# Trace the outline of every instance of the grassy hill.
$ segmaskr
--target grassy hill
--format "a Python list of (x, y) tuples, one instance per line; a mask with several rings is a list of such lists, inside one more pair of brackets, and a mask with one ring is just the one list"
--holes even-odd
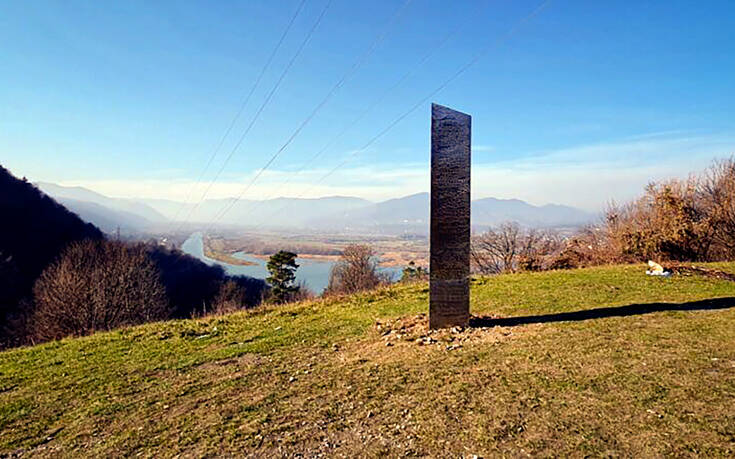
[[(651, 278), (643, 275), (644, 268), (628, 266), (532, 274), (505, 275), (476, 282), (471, 293), (473, 314), (516, 318), (462, 332), (427, 334), (417, 314), (427, 311), (427, 284), (403, 285), (348, 298), (319, 301), (212, 318), (158, 323), (0, 353), (0, 453), (41, 456), (103, 456), (116, 455), (171, 456), (233, 455), (241, 449), (253, 455), (340, 455), (344, 456), (453, 455), (619, 455), (630, 456), (675, 455), (733, 456), (735, 445), (735, 283), (701, 277)], [(733, 273), (735, 263), (718, 266)]]

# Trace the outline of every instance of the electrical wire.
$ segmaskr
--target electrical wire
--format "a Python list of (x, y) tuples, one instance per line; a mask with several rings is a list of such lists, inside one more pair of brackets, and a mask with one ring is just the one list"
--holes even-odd
[(214, 225), (230, 211), (270, 166), (284, 151), (333, 96), (364, 63), (386, 37), (389, 30), (405, 10), (412, 0), (405, 0), (392, 16), (385, 27), (368, 48), (353, 64), (324, 97), (316, 107), (312, 111), (301, 123), (286, 141), (271, 157), (260, 170), (256, 174), (235, 199), (225, 204), (223, 208), (214, 218), (210, 224), (210, 227)]
[[(493, 48), (500, 46), (512, 38), (524, 24), (540, 13), (549, 4), (551, 0), (544, 0), (527, 15), (520, 20), (506, 33), (480, 50), (472, 59), (463, 65), (454, 73), (426, 96), (422, 98), (390, 123), (384, 128), (366, 142), (360, 149), (352, 151), (346, 158), (335, 167), (329, 171), (296, 198), (294, 199), (300, 199), (350, 161), (356, 156), (367, 149), (404, 119), (426, 103), (426, 102), (444, 89), (463, 74)], [(270, 215), (273, 216), (285, 210), (294, 202), (290, 201)], [(255, 229), (262, 227), (262, 224)]]
[(186, 224), (205, 199), (214, 184), (218, 179), (237, 150), (260, 116), (260, 115), (272, 98), (296, 60), (312, 37), (315, 31), (324, 17), (333, 0), (328, 0), (317, 19), (314, 23), (296, 51), (280, 75), (278, 79), (253, 117), (251, 121), (234, 146), (228, 155), (212, 181), (210, 183), (195, 206), (190, 210), (182, 225)]

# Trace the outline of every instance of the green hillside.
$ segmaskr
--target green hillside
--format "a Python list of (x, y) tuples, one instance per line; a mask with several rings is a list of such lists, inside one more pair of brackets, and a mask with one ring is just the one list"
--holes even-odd
[[(733, 456), (735, 444), (735, 283), (701, 277), (650, 278), (642, 273), (646, 268), (630, 266), (501, 276), (475, 282), (472, 292), (472, 314), (522, 319), (499, 326), (427, 335), (421, 313), (427, 310), (427, 284), (396, 286), (372, 293), (211, 318), (157, 323), (0, 353), (0, 453), (35, 456), (203, 456), (252, 454), (265, 456), (294, 455), (382, 456), (609, 455), (638, 456), (667, 455)], [(735, 273), (735, 263), (718, 266)]]

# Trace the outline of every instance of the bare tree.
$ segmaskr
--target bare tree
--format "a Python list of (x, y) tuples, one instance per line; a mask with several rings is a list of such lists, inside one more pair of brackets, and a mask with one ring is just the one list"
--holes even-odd
[(326, 294), (347, 293), (351, 293), (375, 288), (380, 285), (388, 282), (388, 277), (378, 271), (378, 263), (374, 249), (368, 245), (362, 245), (356, 244), (347, 246), (344, 250), (339, 260), (333, 267), (331, 272), (328, 286), (325, 292)]
[(719, 258), (730, 259), (735, 258), (735, 158), (716, 161), (704, 174), (700, 183), (702, 205), (712, 221), (712, 238), (715, 245), (714, 251), (718, 252)]
[(514, 222), (505, 222), (494, 229), (490, 229), (484, 233), (473, 237), (471, 248), (471, 259), (475, 270), (483, 274), (495, 274), (505, 272), (513, 272), (519, 270), (539, 270), (544, 269), (545, 259), (562, 247), (562, 240), (558, 235), (550, 231), (543, 231), (535, 229), (524, 229)]
[(520, 247), (520, 227), (517, 223), (507, 222), (501, 224), (497, 229), (490, 229), (484, 233), (474, 238), (471, 245), (471, 258), (478, 270), (484, 274), (494, 274), (514, 270), (513, 264)]
[(142, 245), (129, 246), (119, 241), (102, 241), (76, 242), (67, 247), (58, 260), (50, 265), (41, 275), (34, 287), (35, 312), (29, 325), (35, 337), (41, 340), (56, 339), (69, 335), (84, 335), (100, 330), (107, 330), (121, 326), (163, 319), (169, 315), (168, 303), (158, 270)]

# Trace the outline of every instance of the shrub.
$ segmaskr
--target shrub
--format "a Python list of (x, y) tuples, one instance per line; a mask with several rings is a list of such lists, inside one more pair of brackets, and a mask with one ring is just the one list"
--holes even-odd
[(222, 283), (212, 305), (212, 312), (215, 314), (224, 314), (247, 308), (248, 306), (248, 293), (246, 289), (233, 280), (227, 280)]
[(606, 221), (610, 237), (620, 248), (620, 255), (642, 261), (649, 259), (688, 261), (707, 261), (712, 241), (712, 220), (701, 204), (696, 182), (691, 179), (685, 182), (674, 180), (658, 184), (654, 183), (648, 185), (644, 195), (637, 200), (625, 206), (612, 208), (607, 212)]
[(590, 225), (581, 229), (574, 235), (562, 241), (560, 249), (550, 257), (546, 269), (571, 269), (629, 261), (621, 253), (620, 249), (609, 235), (609, 231), (607, 225)]
[(514, 222), (505, 222), (498, 226), (472, 238), (471, 249), (471, 260), (474, 271), (484, 274), (495, 274), (505, 272), (514, 272), (520, 270), (536, 271), (547, 269), (553, 255), (562, 249), (562, 240), (555, 232), (530, 229), (524, 229)]
[(700, 176), (693, 176), (686, 180), (673, 180), (649, 184), (640, 198), (622, 206), (612, 205), (606, 210), (604, 222), (599, 226), (585, 228), (567, 241), (564, 248), (552, 263), (552, 268), (567, 268), (588, 266), (597, 264), (644, 261), (650, 259), (662, 261), (719, 261), (735, 259), (735, 159), (717, 160)]
[(368, 245), (353, 244), (346, 247), (337, 263), (333, 266), (331, 271), (328, 286), (324, 294), (348, 294), (360, 291), (373, 289), (382, 284), (388, 283), (388, 276), (383, 274), (378, 271), (378, 263), (374, 249)]
[(167, 318), (169, 310), (164, 288), (159, 277), (159, 272), (142, 245), (129, 246), (118, 241), (89, 240), (70, 244), (63, 252), (59, 259), (44, 270), (34, 287), (35, 310), (29, 326), (37, 339), (43, 340), (56, 339), (69, 335), (83, 335), (102, 330)]
[(305, 282), (302, 281), (297, 283), (298, 289), (287, 296), (286, 302), (296, 302), (313, 299), (316, 295), (313, 290), (308, 287)]
[[(205, 315), (210, 312), (214, 314), (225, 314), (253, 307), (260, 303), (263, 300), (254, 301), (255, 295), (260, 294), (262, 296), (265, 290), (258, 288), (254, 289), (253, 279), (245, 276), (236, 276), (234, 277), (229, 277), (220, 284), (218, 291), (211, 303), (211, 308), (207, 309), (205, 304), (202, 314)], [(194, 316), (200, 315), (196, 310), (191, 314)], [(300, 293), (296, 291), (296, 296)]]
[(27, 308), (31, 301), (33, 286), (43, 270), (59, 256), (62, 251), (69, 243), (86, 239), (101, 239), (103, 236), (99, 229), (85, 222), (36, 188), (24, 178), (16, 178), (6, 169), (0, 166), (0, 213), (3, 217), (0, 226), (0, 266), (0, 286), (0, 347), (16, 345), (26, 341), (22, 331), (18, 324), (25, 321), (30, 312)]

